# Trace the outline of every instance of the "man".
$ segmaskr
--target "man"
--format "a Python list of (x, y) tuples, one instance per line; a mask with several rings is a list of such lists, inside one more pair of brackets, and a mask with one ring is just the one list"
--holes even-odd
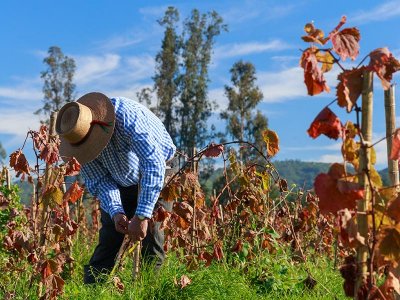
[(101, 220), (102, 225), (99, 234), (99, 242), (89, 262), (84, 269), (84, 283), (95, 283), (97, 275), (109, 273), (114, 265), (116, 256), (126, 233), (135, 241), (142, 240), (142, 257), (156, 260), (156, 266), (160, 266), (165, 256), (163, 247), (164, 237), (157, 224), (149, 222), (163, 186), (166, 168), (166, 164), (172, 161), (176, 148), (161, 121), (149, 110), (141, 104), (126, 98), (110, 98), (100, 93), (88, 93), (75, 102), (66, 104), (59, 112), (56, 123), (56, 130), (61, 139), (60, 154), (64, 160), (74, 156), (82, 166), (81, 172), (87, 188), (90, 192), (100, 200)]

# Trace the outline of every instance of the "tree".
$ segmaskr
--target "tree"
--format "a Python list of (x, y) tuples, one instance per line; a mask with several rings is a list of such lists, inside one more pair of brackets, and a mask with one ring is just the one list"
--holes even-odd
[(184, 25), (182, 57), (182, 72), (180, 84), (180, 96), (181, 106), (179, 110), (180, 124), (180, 148), (190, 152), (195, 147), (200, 147), (204, 146), (207, 130), (207, 120), (211, 113), (212, 105), (207, 96), (208, 82), (208, 69), (211, 59), (212, 48), (216, 36), (220, 35), (221, 30), (226, 30), (226, 26), (223, 22), (223, 19), (215, 11), (205, 14), (201, 14), (197, 9), (193, 9), (190, 17), (186, 19)]
[(64, 104), (74, 100), (74, 96), (75, 84), (73, 84), (73, 78), (76, 66), (75, 65), (74, 59), (64, 55), (61, 49), (56, 46), (51, 46), (48, 51), (48, 57), (44, 58), (43, 62), (47, 65), (47, 69), (41, 73), (41, 77), (44, 81), (43, 92), (44, 94), (43, 107), (35, 112), (35, 114), (44, 115), (45, 119), (40, 122), (44, 123), (48, 123), (51, 112), (58, 111)]
[(179, 66), (180, 39), (176, 31), (176, 24), (179, 20), (179, 13), (177, 9), (169, 6), (163, 18), (157, 21), (160, 25), (165, 27), (164, 38), (162, 42), (161, 50), (156, 57), (156, 73), (154, 77), (154, 88), (157, 94), (158, 101), (156, 113), (160, 117), (169, 133), (174, 140), (176, 140), (177, 134), (177, 119), (174, 110), (178, 96)]
[[(254, 110), (257, 105), (262, 99), (263, 95), (259, 88), (256, 85), (256, 73), (254, 65), (249, 62), (237, 61), (230, 70), (232, 86), (225, 86), (225, 93), (229, 101), (228, 108), (220, 116), (228, 121), (227, 130), (233, 139), (252, 142), (259, 146), (263, 145), (263, 141), (262, 132), (268, 127), (268, 119), (259, 111), (254, 115)], [(240, 157), (243, 162), (243, 157), (251, 158), (251, 153), (243, 147), (240, 151)]]

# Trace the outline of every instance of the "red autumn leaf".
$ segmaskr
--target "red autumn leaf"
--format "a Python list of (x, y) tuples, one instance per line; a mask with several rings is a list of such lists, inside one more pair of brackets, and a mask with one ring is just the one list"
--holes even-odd
[(173, 205), (173, 211), (178, 215), (184, 219), (185, 219), (185, 221), (189, 222), (192, 220), (193, 212), (193, 208), (186, 202), (175, 202)]
[(395, 292), (400, 295), (400, 285), (399, 280), (392, 272), (388, 272), (388, 273), (385, 280), (383, 284), (379, 286), (379, 290), (376, 288), (370, 292), (370, 295), (368, 299), (381, 300), (393, 300), (397, 299), (394, 292)]
[(267, 129), (262, 132), (263, 139), (266, 145), (267, 151), (268, 156), (272, 157), (278, 153), (280, 149), (279, 146), (279, 138), (276, 132), (272, 130)]
[(160, 205), (155, 211), (153, 216), (153, 220), (157, 222), (162, 222), (168, 218), (169, 218), (170, 214), (164, 207), (165, 206)]
[(312, 96), (319, 94), (324, 91), (329, 92), (330, 90), (329, 86), (327, 85), (325, 80), (321, 69), (318, 65), (318, 60), (316, 54), (316, 48), (309, 48), (303, 52), (300, 62), (300, 66), (304, 69), (304, 81), (308, 90), (308, 94)]
[(222, 152), (223, 154), (224, 149), (224, 145), (220, 144), (216, 144), (213, 142), (212, 142), (203, 153), (205, 157), (218, 157)]
[(24, 154), (23, 154), (21, 149), (19, 149), (11, 154), (10, 157), (10, 165), (17, 173), (17, 177), (21, 174), (30, 174), (30, 170), (28, 162), (26, 159)]
[(346, 180), (347, 179), (339, 179), (337, 184), (338, 188), (338, 189), (342, 194), (346, 194), (351, 196), (357, 199), (363, 199), (364, 195), (364, 188), (359, 184), (355, 182), (351, 182)]
[(222, 260), (224, 255), (223, 256), (222, 243), (221, 241), (217, 241), (214, 245), (213, 256), (215, 259), (219, 261)]
[(356, 216), (351, 214), (351, 213), (347, 208), (338, 212), (339, 215), (340, 235), (341, 240), (346, 247), (355, 248), (360, 245), (365, 245), (365, 237), (362, 237), (359, 232), (358, 227), (356, 220)]
[(315, 139), (317, 137), (321, 134), (323, 134), (332, 139), (337, 139), (341, 136), (342, 132), (342, 125), (340, 119), (326, 106), (317, 116), (312, 123), (307, 131), (310, 136)]
[(391, 151), (390, 155), (390, 159), (394, 160), (398, 160), (400, 157), (400, 128), (397, 128), (393, 136), (392, 143)]
[(177, 177), (175, 177), (175, 179), (163, 188), (160, 195), (163, 200), (167, 202), (171, 202), (175, 200), (179, 197), (179, 178)]
[(58, 161), (59, 159), (59, 141), (55, 141), (57, 142), (52, 142), (46, 143), (44, 147), (40, 153), (39, 157), (49, 164), (52, 164)]
[(64, 201), (68, 201), (69, 200), (72, 204), (82, 197), (83, 193), (84, 190), (80, 187), (77, 181), (75, 181), (69, 188), (65, 194), (64, 193), (63, 199)]
[(375, 72), (380, 79), (383, 87), (386, 90), (390, 88), (390, 81), (392, 80), (392, 76), (396, 71), (400, 70), (400, 63), (392, 54), (387, 48), (378, 48), (373, 51), (369, 54), (370, 58), (370, 62), (368, 66), (369, 69)]
[(201, 251), (198, 257), (198, 259), (203, 261), (205, 262), (205, 266), (210, 266), (213, 258), (213, 255), (208, 252), (206, 252), (202, 251), (202, 253)]
[(400, 223), (399, 223), (395, 226), (386, 226), (383, 231), (382, 233), (382, 237), (380, 238), (379, 249), (380, 254), (387, 260), (392, 261), (399, 261), (400, 257)]
[[(358, 187), (353, 190), (351, 188), (345, 189), (343, 193), (339, 189), (339, 179), (343, 180), (346, 175), (344, 167), (342, 164), (334, 163), (330, 168), (329, 173), (322, 173), (317, 176), (314, 183), (315, 192), (319, 198), (319, 203), (318, 203), (321, 213), (325, 214), (330, 213), (337, 213), (338, 211), (346, 208), (351, 210), (355, 208), (356, 200), (360, 199), (360, 193)], [(347, 177), (349, 177), (350, 173), (347, 173)]]
[(47, 143), (48, 138), (47, 131), (47, 126), (45, 125), (41, 125), (39, 132), (33, 131), (32, 132), (32, 137), (34, 144), (35, 148), (41, 152)]
[(72, 157), (65, 165), (66, 169), (65, 174), (67, 176), (75, 176), (79, 174), (81, 166), (77, 160), (76, 161), (75, 157)]
[(355, 60), (359, 53), (359, 49), (360, 33), (358, 29), (353, 27), (354, 28), (346, 28), (338, 32), (334, 32), (330, 34), (330, 38), (332, 42), (333, 46), (333, 50), (340, 56), (343, 61), (349, 56), (352, 60)]
[(337, 93), (338, 105), (341, 107), (346, 107), (347, 112), (351, 111), (362, 92), (363, 78), (363, 71), (366, 69), (363, 67), (361, 68), (357, 68), (350, 70), (346, 70), (338, 75), (339, 84), (337, 86)]
[(398, 197), (390, 202), (388, 206), (387, 212), (388, 216), (392, 218), (397, 223), (399, 223), (400, 221), (400, 196), (398, 196)]
[(62, 294), (65, 282), (64, 281), (60, 276), (55, 274), (50, 275), (44, 279), (45, 290), (45, 294), (42, 299), (57, 299), (58, 295)]

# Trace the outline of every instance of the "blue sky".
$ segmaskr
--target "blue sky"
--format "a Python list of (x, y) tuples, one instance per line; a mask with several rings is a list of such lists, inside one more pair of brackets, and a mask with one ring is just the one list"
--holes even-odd
[[(91, 91), (100, 91), (110, 96), (122, 96), (134, 98), (138, 90), (152, 84), (151, 78), (154, 74), (154, 56), (160, 50), (163, 30), (156, 21), (162, 16), (168, 5), (178, 7), (182, 19), (186, 18), (194, 7), (203, 12), (216, 10), (224, 19), (230, 30), (217, 37), (210, 72), (210, 85), (209, 96), (217, 101), (222, 110), (227, 102), (222, 86), (229, 83), (231, 66), (240, 59), (252, 62), (256, 68), (259, 86), (265, 96), (258, 108), (269, 118), (269, 127), (277, 132), (280, 138), (281, 150), (276, 159), (295, 159), (325, 162), (340, 161), (340, 143), (323, 136), (313, 141), (306, 132), (310, 124), (321, 109), (335, 98), (334, 92), (313, 97), (308, 96), (303, 81), (303, 73), (298, 64), (301, 53), (307, 46), (301, 39), (305, 23), (312, 21), (327, 33), (336, 26), (342, 15), (346, 15), (348, 19), (346, 26), (359, 28), (361, 35), (361, 47), (359, 60), (355, 62), (346, 61), (345, 66), (350, 67), (375, 48), (388, 47), (398, 59), (400, 55), (400, 1), (301, 1), (255, 1), (210, 0), (194, 1), (110, 1), (102, 0), (80, 1), (76, 0), (64, 1), (3, 1), (0, 6), (0, 140), (8, 154), (20, 147), (23, 143), (27, 130), (38, 128), (39, 118), (32, 113), (42, 106), (42, 84), (39, 73), (46, 68), (42, 61), (49, 47), (55, 45), (61, 47), (64, 53), (74, 58), (77, 65), (75, 80), (78, 96)], [(376, 93), (374, 112), (374, 141), (385, 136), (383, 92), (377, 80), (375, 86)], [(386, 143), (379, 143), (377, 147), (379, 169), (386, 166)], [(354, 115), (349, 115), (335, 104), (330, 107), (343, 121), (355, 119)], [(338, 70), (334, 70), (326, 76), (332, 90), (336, 85)], [(215, 115), (210, 121), (223, 126)], [(394, 78), (395, 82), (399, 80), (398, 73)]]

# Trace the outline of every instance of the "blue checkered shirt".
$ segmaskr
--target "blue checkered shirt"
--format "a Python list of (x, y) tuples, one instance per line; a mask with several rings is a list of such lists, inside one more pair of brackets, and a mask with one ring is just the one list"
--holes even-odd
[(130, 186), (139, 183), (140, 176), (140, 190), (136, 214), (150, 218), (162, 188), (165, 174), (166, 162), (173, 157), (176, 147), (161, 121), (146, 107), (135, 101), (121, 97), (110, 99), (115, 108), (116, 117), (114, 133), (109, 143), (96, 159), (81, 166), (81, 173), (85, 181), (86, 186), (90, 193), (100, 199), (100, 207), (112, 217), (117, 213), (124, 213), (118, 186)]

